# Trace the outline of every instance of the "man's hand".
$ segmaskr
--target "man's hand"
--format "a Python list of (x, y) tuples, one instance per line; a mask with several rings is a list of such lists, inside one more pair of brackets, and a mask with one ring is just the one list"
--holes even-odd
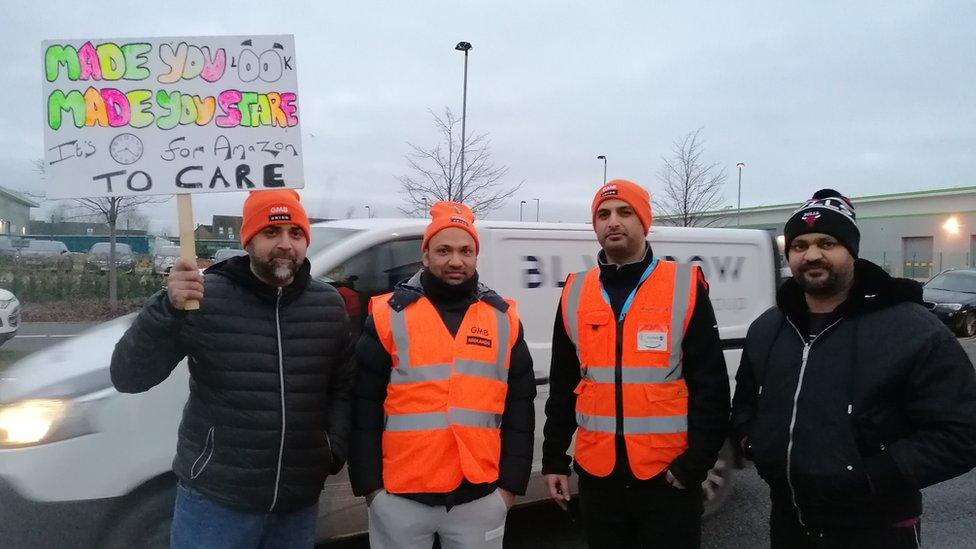
[(202, 300), (204, 291), (203, 278), (195, 264), (180, 258), (171, 268), (168, 276), (167, 287), (168, 298), (173, 307), (179, 310), (184, 310), (188, 300)]
[(498, 488), (500, 496), (508, 509), (511, 509), (514, 503), (516, 497), (515, 494), (503, 488)]
[(564, 510), (568, 509), (567, 503), (570, 499), (569, 480), (568, 475), (550, 474), (544, 475), (546, 484), (551, 498)]
[(367, 495), (366, 496), (366, 502), (367, 506), (369, 506), (378, 494), (382, 492), (383, 490), (382, 488), (380, 489), (375, 490)]
[(673, 487), (677, 489), (684, 490), (686, 487), (674, 476), (670, 470), (667, 470), (665, 478), (668, 483)]

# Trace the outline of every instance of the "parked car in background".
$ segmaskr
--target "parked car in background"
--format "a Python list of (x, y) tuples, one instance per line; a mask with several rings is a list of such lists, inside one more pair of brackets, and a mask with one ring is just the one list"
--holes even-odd
[(15, 259), (19, 256), (19, 248), (11, 238), (6, 236), (0, 236), (0, 258)]
[(964, 337), (971, 337), (976, 335), (976, 269), (950, 269), (940, 273), (927, 282), (923, 288), (923, 299), (926, 306), (941, 320), (958, 335)]
[(28, 245), (29, 243), (27, 239), (7, 236), (0, 236), (0, 259), (11, 259), (15, 260), (20, 257), (20, 250)]
[(20, 317), (20, 303), (13, 293), (4, 289), (0, 289), (0, 346), (4, 343), (15, 336), (19, 327)]
[[(100, 242), (93, 245), (89, 250), (87, 260), (88, 269), (106, 273), (109, 269), (109, 261), (110, 243), (106, 242)], [(119, 272), (132, 272), (134, 265), (134, 256), (131, 248), (128, 244), (116, 243), (115, 258), (115, 264)]]
[(244, 250), (240, 249), (227, 248), (217, 249), (212, 259), (214, 263), (218, 263), (232, 257), (245, 255), (248, 253)]
[(156, 249), (153, 259), (153, 266), (155, 274), (168, 275), (170, 270), (173, 265), (180, 257), (180, 246), (163, 246)]
[(52, 240), (30, 240), (27, 246), (20, 249), (19, 252), (20, 264), (27, 267), (43, 269), (58, 270), (70, 269), (70, 261), (69, 250), (64, 242)]

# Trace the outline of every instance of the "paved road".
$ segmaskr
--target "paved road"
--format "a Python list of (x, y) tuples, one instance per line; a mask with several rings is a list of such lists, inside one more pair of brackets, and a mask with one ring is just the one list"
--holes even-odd
[(5, 342), (0, 349), (0, 371), (21, 359), (33, 353), (50, 347), (60, 342), (68, 340), (94, 325), (99, 324), (90, 322), (77, 323), (39, 322), (37, 323), (22, 323), (15, 337)]
[(72, 323), (46, 322), (26, 322), (21, 324), (15, 337), (4, 344), (1, 350), (19, 352), (23, 351), (32, 352), (46, 348), (59, 341), (72, 337), (93, 326), (99, 324), (94, 322)]
[[(748, 549), (769, 547), (767, 522), (769, 510), (768, 490), (753, 468), (749, 466), (736, 477), (734, 491), (722, 509), (703, 523), (703, 549)], [(976, 508), (973, 504), (973, 495), (976, 491), (976, 470), (966, 475), (924, 490), (923, 546), (944, 549), (970, 549), (976, 546)], [(545, 504), (514, 510), (509, 517), (504, 547), (511, 549), (550, 548), (582, 549), (586, 547), (577, 525), (570, 521), (567, 515), (553, 505)], [(361, 538), (340, 543), (325, 544), (319, 549), (368, 549), (368, 542)]]
[[(721, 510), (703, 523), (703, 547), (710, 549), (748, 549), (768, 547), (768, 517), (769, 509), (768, 490), (753, 468), (749, 466), (735, 477), (734, 490)], [(976, 469), (963, 476), (924, 490), (923, 546), (944, 549), (970, 549), (976, 547), (976, 506), (973, 501), (976, 490)], [(514, 510), (509, 516), (504, 547), (511, 549), (561, 548), (574, 549), (586, 547), (578, 527), (567, 515), (553, 505), (545, 504)], [(368, 542), (362, 538), (323, 545), (319, 549), (368, 549)], [(976, 362), (976, 337), (960, 341), (975, 364)]]

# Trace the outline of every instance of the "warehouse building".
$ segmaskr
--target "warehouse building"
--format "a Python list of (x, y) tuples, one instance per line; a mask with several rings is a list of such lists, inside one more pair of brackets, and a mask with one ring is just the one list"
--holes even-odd
[[(976, 266), (976, 186), (858, 197), (851, 197), (855, 207), (859, 229), (861, 233), (860, 256), (880, 265), (893, 275), (925, 280), (944, 269)], [(737, 217), (735, 207), (705, 214), (705, 221), (697, 224), (719, 227), (737, 227), (768, 230), (778, 236), (782, 234), (784, 222), (803, 202), (787, 204), (742, 208)]]

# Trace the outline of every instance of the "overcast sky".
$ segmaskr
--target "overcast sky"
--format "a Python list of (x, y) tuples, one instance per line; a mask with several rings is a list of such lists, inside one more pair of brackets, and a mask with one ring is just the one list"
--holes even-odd
[[(42, 2), (5, 2), (0, 43), (5, 107), (0, 113), (0, 160), (4, 167), (1, 184), (12, 189), (43, 193), (43, 183), (31, 160), (43, 157), (42, 39), (215, 35), (291, 34), (295, 35), (306, 187), (302, 194), (311, 215), (325, 217), (364, 216), (366, 203), (380, 216), (394, 216), (399, 202), (397, 176), (406, 172), (407, 141), (425, 145), (438, 140), (427, 109), (460, 111), (463, 55), (453, 49), (459, 40), (469, 41), (468, 130), (490, 135), (495, 162), (509, 167), (508, 183), (525, 182), (517, 197), (491, 217), (517, 219), (519, 199), (529, 201), (526, 217), (535, 217), (533, 197), (542, 199), (542, 220), (587, 220), (590, 197), (602, 180), (601, 154), (608, 156), (608, 177), (633, 179), (654, 193), (660, 189), (656, 174), (674, 139), (702, 126), (707, 159), (728, 168), (725, 198), (733, 206), (736, 198), (735, 162), (744, 161), (742, 206), (801, 201), (819, 187), (831, 186), (853, 196), (976, 185), (976, 2), (751, 2), (747, 3), (579, 2), (181, 2), (137, 3), (94, 1)], [(195, 222), (208, 223), (212, 214), (239, 214), (243, 193), (195, 197)], [(149, 211), (155, 228), (175, 227), (175, 201)]]

